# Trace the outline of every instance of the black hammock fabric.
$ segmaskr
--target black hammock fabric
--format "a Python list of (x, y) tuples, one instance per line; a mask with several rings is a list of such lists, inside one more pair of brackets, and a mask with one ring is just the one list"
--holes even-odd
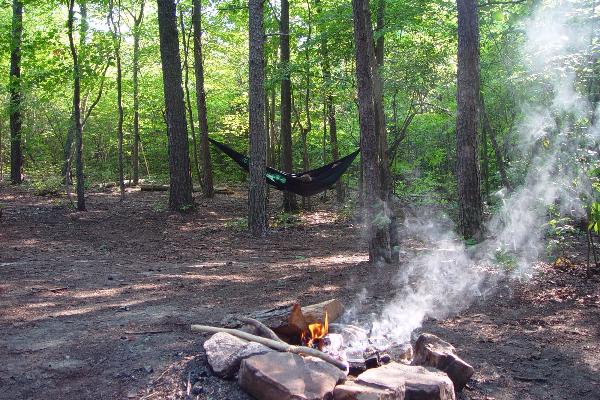
[[(348, 168), (361, 150), (356, 151), (334, 162), (313, 170), (299, 173), (286, 173), (267, 167), (266, 176), (267, 183), (279, 190), (292, 192), (302, 196), (311, 196), (326, 190), (334, 184)], [(209, 138), (211, 143), (231, 158), (247, 172), (249, 171), (249, 159), (248, 157), (213, 139)]]

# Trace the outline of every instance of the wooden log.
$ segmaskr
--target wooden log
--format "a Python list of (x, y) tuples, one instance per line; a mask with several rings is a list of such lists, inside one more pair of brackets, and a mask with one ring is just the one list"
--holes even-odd
[(303, 315), (302, 311), (298, 303), (295, 302), (290, 304), (281, 306), (266, 310), (258, 311), (251, 316), (265, 325), (277, 334), (286, 337), (294, 337), (308, 330), (308, 327)]
[(141, 184), (140, 186), (140, 190), (143, 191), (169, 191), (169, 185), (149, 184)]
[(286, 343), (250, 334), (249, 333), (234, 329), (222, 328), (195, 324), (190, 326), (192, 331), (216, 333), (219, 332), (225, 332), (245, 340), (256, 342), (276, 350), (283, 352), (288, 352), (300, 355), (306, 355), (319, 358), (335, 366), (344, 371), (347, 371), (347, 364), (328, 355), (316, 349), (303, 346), (290, 345)]
[(327, 312), (328, 318), (329, 323), (333, 322), (339, 318), (343, 313), (344, 311), (342, 303), (336, 299), (332, 299), (320, 303), (302, 307), (301, 311), (307, 324), (318, 323), (324, 323), (324, 318), (325, 312)]

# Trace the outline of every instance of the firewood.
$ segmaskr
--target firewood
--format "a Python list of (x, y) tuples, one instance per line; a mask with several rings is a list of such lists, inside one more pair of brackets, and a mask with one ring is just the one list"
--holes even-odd
[(333, 299), (319, 303), (303, 307), (302, 307), (301, 311), (307, 324), (318, 323), (324, 323), (324, 318), (325, 312), (327, 312), (328, 318), (329, 323), (333, 322), (341, 316), (344, 312), (342, 303), (336, 299)]
[(238, 337), (242, 339), (259, 343), (278, 351), (283, 352), (288, 352), (300, 355), (306, 355), (319, 358), (335, 366), (344, 371), (347, 369), (347, 364), (328, 355), (316, 349), (303, 346), (290, 345), (286, 343), (250, 334), (239, 330), (201, 325), (191, 325), (191, 330), (194, 331), (216, 333), (221, 332), (225, 332)]
[(256, 330), (257, 335), (263, 337), (283, 342), (283, 340), (277, 336), (278, 335), (265, 325), (259, 321), (255, 319), (246, 317), (237, 317), (242, 322), (252, 325)]
[(295, 302), (288, 305), (281, 306), (266, 310), (256, 312), (251, 316), (265, 325), (278, 335), (289, 337), (296, 336), (308, 330), (308, 327), (300, 307), (298, 303)]

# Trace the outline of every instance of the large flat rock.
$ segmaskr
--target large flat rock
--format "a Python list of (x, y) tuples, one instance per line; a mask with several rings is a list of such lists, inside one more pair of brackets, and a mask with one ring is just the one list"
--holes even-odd
[(242, 361), (238, 377), (238, 382), (242, 389), (259, 400), (321, 400), (330, 398), (337, 383), (344, 381), (346, 377), (344, 373), (333, 365), (319, 359), (311, 357), (302, 357), (298, 355), (289, 353), (270, 352), (270, 353), (250, 357)]
[(350, 381), (346, 382), (346, 383), (336, 386), (333, 393), (333, 399), (336, 400), (404, 400), (404, 387), (395, 390), (384, 388), (373, 387)]
[(407, 365), (393, 362), (378, 368), (370, 369), (364, 372), (357, 377), (357, 382), (366, 385), (394, 390), (399, 390), (403, 385), (405, 388), (405, 400), (455, 400), (455, 396), (453, 383), (445, 373), (436, 370), (431, 368)]
[(432, 334), (424, 333), (419, 336), (415, 345), (415, 355), (413, 361), (413, 365), (417, 365), (428, 366), (436, 368), (447, 373), (450, 378), (453, 382), (455, 389), (459, 391), (463, 389), (474, 372), (473, 367), (460, 358), (456, 353), (456, 349), (449, 343)]
[(263, 354), (274, 351), (273, 350), (261, 344), (253, 342), (249, 342), (224, 332), (220, 332), (215, 334), (205, 341), (203, 345), (209, 363), (214, 373), (218, 376), (225, 379), (233, 378), (239, 369), (241, 361), (246, 358), (255, 355)]

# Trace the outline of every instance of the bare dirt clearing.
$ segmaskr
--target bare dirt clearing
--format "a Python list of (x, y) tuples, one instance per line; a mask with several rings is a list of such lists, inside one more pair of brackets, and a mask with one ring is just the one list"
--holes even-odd
[[(89, 194), (87, 213), (78, 213), (66, 207), (63, 199), (39, 197), (15, 188), (0, 187), (0, 198), (3, 210), (0, 227), (0, 399), (62, 399), (184, 398), (186, 380), (199, 381), (204, 389), (199, 399), (247, 399), (235, 386), (211, 376), (202, 355), (203, 335), (189, 333), (189, 323), (219, 324), (227, 313), (271, 307), (296, 298), (305, 305), (336, 296), (351, 305), (362, 287), (369, 287), (368, 300), (374, 311), (394, 292), (391, 284), (395, 269), (367, 266), (359, 227), (339, 219), (327, 204), (312, 213), (303, 214), (298, 225), (276, 228), (267, 239), (254, 239), (243, 231), (246, 202), (244, 191), (210, 200), (198, 199), (198, 210), (182, 215), (165, 211), (166, 193), (130, 191), (123, 204), (113, 192)], [(600, 279), (586, 279), (580, 266), (561, 271), (545, 266), (546, 272), (533, 282), (516, 285), (448, 320), (427, 322), (425, 328), (453, 343), (463, 358), (475, 366), (475, 379), (461, 396), (467, 399), (600, 399)], [(410, 241), (406, 238), (404, 257), (410, 257)]]

